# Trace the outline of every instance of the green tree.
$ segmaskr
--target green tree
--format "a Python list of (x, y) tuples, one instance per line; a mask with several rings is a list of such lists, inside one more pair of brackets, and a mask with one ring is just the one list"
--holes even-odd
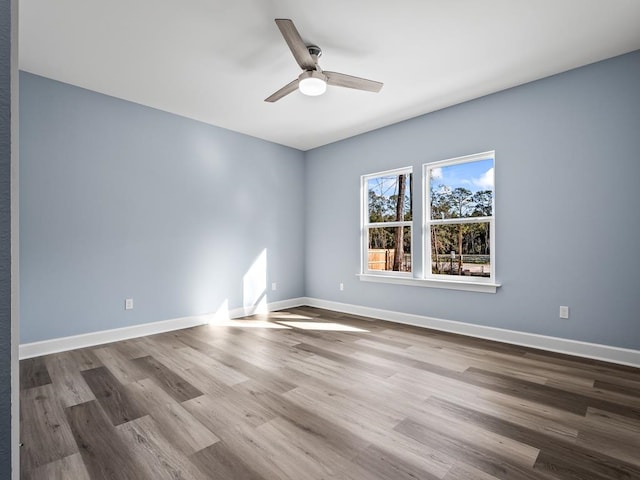
[[(433, 273), (443, 273), (447, 267), (452, 265), (449, 256), (450, 252), (454, 251), (459, 255), (456, 264), (458, 274), (462, 274), (462, 255), (479, 254), (489, 255), (489, 222), (483, 222), (432, 226), (431, 233)], [(462, 187), (451, 188), (440, 184), (436, 189), (430, 189), (431, 219), (442, 219), (480, 217), (492, 216), (493, 191), (485, 190), (474, 192)]]

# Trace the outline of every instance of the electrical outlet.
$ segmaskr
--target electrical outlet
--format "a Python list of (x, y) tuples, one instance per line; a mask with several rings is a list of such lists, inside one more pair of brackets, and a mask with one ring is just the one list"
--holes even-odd
[(276, 291), (277, 289), (277, 284), (276, 282), (272, 282), (271, 287), (272, 291)]
[(559, 317), (563, 319), (568, 319), (569, 317), (569, 307), (567, 306), (560, 306), (559, 311)]
[(342, 291), (344, 291), (344, 285), (341, 281), (339, 285), (339, 290)]
[(134, 307), (132, 298), (127, 298), (129, 299), (125, 299), (125, 310), (132, 310)]

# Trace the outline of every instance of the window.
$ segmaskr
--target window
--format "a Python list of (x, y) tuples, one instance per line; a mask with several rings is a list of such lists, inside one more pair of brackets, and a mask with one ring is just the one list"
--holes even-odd
[(494, 244), (494, 151), (424, 165), (425, 193), (425, 201), (424, 208), (425, 216), (423, 237), (425, 246), (425, 278), (478, 282), (493, 282), (495, 277)]
[(412, 174), (411, 167), (362, 176), (362, 203), (363, 207), (362, 218), (363, 255), (362, 262), (362, 273), (368, 273), (410, 276), (412, 269), (412, 201), (413, 197)]
[(422, 247), (414, 257), (412, 248), (413, 198), (412, 168), (408, 167), (361, 176), (361, 223), (362, 247), (360, 280), (364, 281), (489, 293), (495, 293), (500, 284), (495, 281), (495, 198), (494, 175), (495, 152), (491, 151), (423, 165), (423, 181), (418, 195), (422, 198)]

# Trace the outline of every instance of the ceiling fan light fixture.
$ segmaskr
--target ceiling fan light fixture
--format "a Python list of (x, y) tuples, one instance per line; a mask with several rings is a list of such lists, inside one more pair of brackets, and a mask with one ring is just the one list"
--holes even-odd
[(327, 88), (326, 76), (320, 72), (314, 71), (305, 71), (300, 75), (298, 87), (301, 93), (310, 96), (318, 96), (324, 94)]
[(285, 41), (299, 66), (303, 71), (298, 77), (265, 99), (265, 102), (274, 103), (298, 89), (305, 95), (316, 96), (324, 94), (328, 85), (372, 92), (379, 92), (383, 85), (382, 83), (336, 72), (324, 71), (318, 66), (318, 59), (323, 53), (318, 46), (305, 44), (291, 19), (274, 19)]

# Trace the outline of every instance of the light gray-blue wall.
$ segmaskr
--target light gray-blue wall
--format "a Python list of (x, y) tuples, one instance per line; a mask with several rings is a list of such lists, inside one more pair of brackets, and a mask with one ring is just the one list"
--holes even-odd
[[(267, 291), (269, 302), (302, 296), (629, 348), (640, 349), (640, 256), (636, 252), (636, 239), (640, 237), (637, 190), (640, 173), (640, 52), (635, 52), (466, 103), (304, 153), (28, 74), (21, 73), (21, 339), (22, 343), (216, 311), (227, 299), (229, 309), (244, 305), (243, 278), (264, 248), (267, 253), (267, 284), (278, 282), (277, 292)], [(410, 165), (419, 177), (422, 163), (496, 149), (497, 279), (503, 284), (496, 295), (359, 282), (359, 191), (361, 174)], [(414, 229), (414, 265), (421, 265), (420, 232)], [(558, 306), (569, 305), (572, 318), (559, 320)], [(122, 309), (126, 297), (134, 298), (135, 310)], [(415, 201), (415, 216), (421, 218), (421, 202)]]
[(0, 478), (7, 479), (11, 476), (11, 324), (11, 210), (10, 187), (11, 144), (11, 2), (7, 0), (0, 0)]
[[(23, 72), (20, 76), (20, 244), (21, 343), (68, 336), (218, 311), (224, 305), (231, 309), (250, 305), (260, 298), (256, 290), (267, 286), (267, 302), (304, 296), (304, 154), (299, 151)], [(124, 311), (124, 298), (134, 298), (134, 310)], [(256, 261), (265, 251), (266, 265)], [(277, 282), (277, 291), (271, 291), (271, 282)]]
[[(640, 51), (628, 54), (459, 105), (307, 152), (306, 157), (306, 295), (321, 299), (628, 348), (640, 349), (640, 185)], [(496, 149), (496, 254), (497, 280), (503, 284), (496, 294), (488, 294), (360, 282), (356, 276), (360, 267), (359, 198), (361, 175), (398, 167), (412, 166), (417, 178), (414, 218), (422, 218), (420, 177), (423, 163)], [(420, 224), (416, 221), (414, 233), (414, 265), (422, 265)], [(559, 320), (559, 305), (570, 306), (570, 320)], [(339, 292), (339, 282), (344, 282), (345, 290)]]

